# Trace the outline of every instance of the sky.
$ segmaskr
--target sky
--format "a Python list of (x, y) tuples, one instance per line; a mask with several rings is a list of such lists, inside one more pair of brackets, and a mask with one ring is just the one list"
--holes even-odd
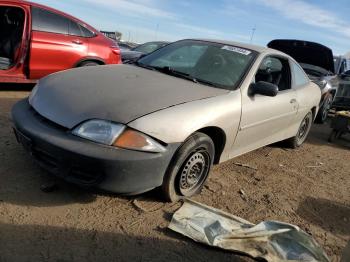
[(58, 0), (31, 0), (61, 10), (81, 19), (99, 30), (114, 31), (119, 31), (123, 33), (123, 39), (141, 43), (156, 40), (162, 40), (173, 41), (186, 38), (205, 38), (222, 39), (261, 45), (266, 45), (270, 40), (278, 38), (307, 40), (320, 43), (333, 49), (334, 54), (344, 54), (350, 50), (350, 0), (203, 0)]

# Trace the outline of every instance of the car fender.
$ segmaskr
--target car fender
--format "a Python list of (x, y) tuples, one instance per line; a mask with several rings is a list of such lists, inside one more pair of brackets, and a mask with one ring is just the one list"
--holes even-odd
[(218, 96), (190, 102), (171, 107), (149, 114), (128, 123), (129, 127), (138, 130), (167, 144), (184, 142), (190, 135), (199, 130), (208, 127), (217, 127), (224, 131), (226, 138), (226, 142), (221, 157), (220, 162), (227, 160), (238, 131), (241, 117), (241, 93), (239, 89), (226, 94)]
[(307, 113), (314, 109), (314, 116), (315, 118), (317, 114), (320, 107), (321, 99), (321, 91), (318, 85), (310, 81), (309, 84), (303, 87), (299, 88), (296, 89), (298, 98), (297, 98), (299, 106), (298, 107), (298, 117), (296, 120), (296, 127), (294, 128), (298, 129), (300, 123)]

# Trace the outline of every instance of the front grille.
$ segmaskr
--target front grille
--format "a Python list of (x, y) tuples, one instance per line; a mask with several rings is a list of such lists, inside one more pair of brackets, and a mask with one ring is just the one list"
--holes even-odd
[(35, 159), (41, 164), (45, 166), (47, 168), (52, 171), (58, 171), (58, 160), (53, 156), (48, 153), (41, 150), (37, 148), (33, 148), (32, 150), (32, 154)]
[(62, 159), (60, 160), (48, 153), (42, 150), (37, 148), (32, 148), (32, 155), (38, 164), (50, 172), (60, 177), (64, 177), (74, 183), (87, 186), (92, 186), (97, 184), (103, 180), (103, 174), (100, 170), (96, 170), (95, 166), (93, 167), (90, 165), (83, 166), (83, 163), (75, 164), (71, 165), (70, 161)]
[(69, 174), (69, 179), (76, 180), (79, 184), (92, 185), (98, 184), (98, 183), (102, 181), (103, 177), (103, 174), (99, 171), (93, 170), (88, 168), (88, 167), (74, 166), (76, 167), (72, 167)]

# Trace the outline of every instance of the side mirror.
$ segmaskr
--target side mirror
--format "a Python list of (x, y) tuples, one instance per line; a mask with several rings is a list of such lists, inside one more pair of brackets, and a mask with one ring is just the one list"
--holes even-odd
[(279, 90), (278, 91), (278, 86), (268, 82), (262, 81), (260, 81), (256, 83), (252, 83), (249, 88), (249, 91), (250, 95), (260, 94), (261, 95), (273, 97), (277, 95)]

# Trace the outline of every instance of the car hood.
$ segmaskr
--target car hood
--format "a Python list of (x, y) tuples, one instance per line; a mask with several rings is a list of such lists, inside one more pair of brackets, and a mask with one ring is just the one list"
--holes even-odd
[(228, 90), (220, 89), (193, 83), (190, 81), (167, 75), (159, 72), (141, 68), (131, 65), (111, 65), (107, 66), (86, 67), (75, 69), (53, 74), (39, 81), (38, 86), (29, 99), (31, 106), (42, 116), (53, 122), (70, 129), (82, 122), (91, 119), (103, 119), (125, 124), (131, 121), (150, 113), (173, 106), (191, 101), (203, 99), (228, 93)]
[(278, 50), (287, 54), (294, 58), (298, 63), (303, 63), (312, 65), (320, 67), (326, 69), (326, 70), (334, 73), (335, 70), (333, 54), (331, 49), (327, 47), (317, 43), (305, 41), (297, 40), (274, 40), (268, 43), (268, 47)]

